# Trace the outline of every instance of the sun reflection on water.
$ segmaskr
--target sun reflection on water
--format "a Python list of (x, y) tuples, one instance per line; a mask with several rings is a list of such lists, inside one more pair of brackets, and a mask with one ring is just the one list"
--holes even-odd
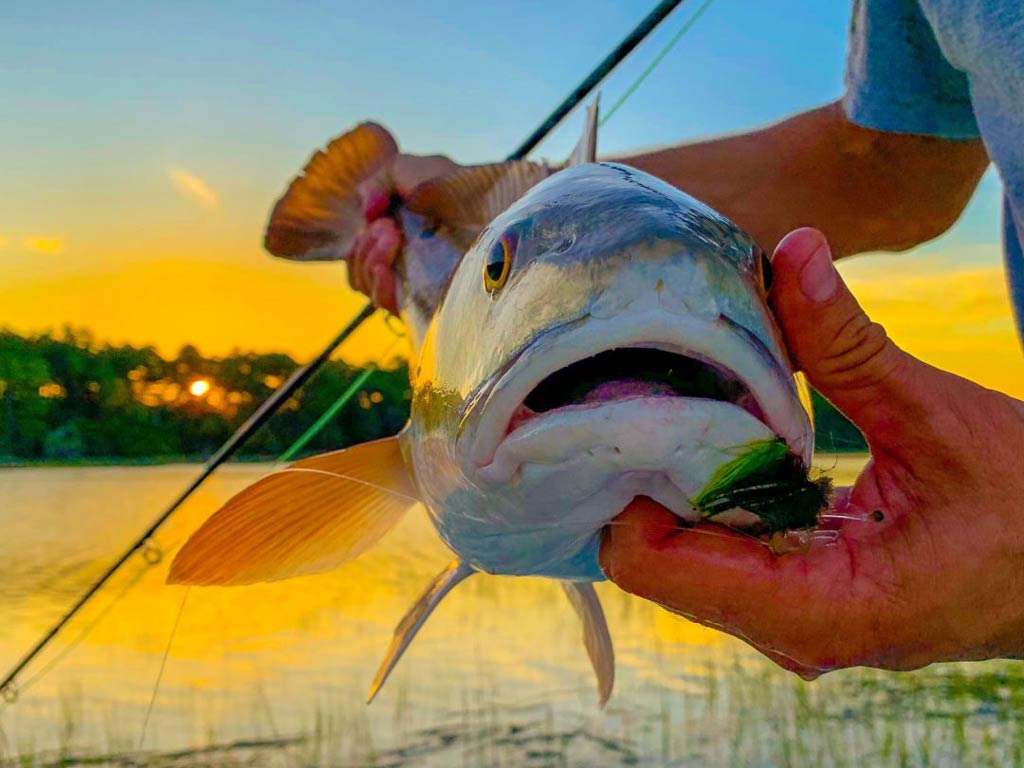
[[(546, 765), (536, 754), (555, 751), (563, 764), (610, 765), (694, 759), (704, 765), (777, 764), (780, 750), (809, 750), (808, 755), (829, 755), (836, 745), (820, 729), (842, 723), (850, 753), (879, 756), (886, 739), (910, 738), (913, 755), (923, 748), (965, 755), (976, 749), (1018, 750), (1024, 739), (999, 718), (1024, 698), (1017, 670), (1006, 665), (948, 665), (907, 676), (850, 670), (809, 685), (775, 669), (736, 641), (600, 584), (618, 659), (617, 689), (605, 711), (600, 711), (577, 620), (556, 584), (542, 579), (475, 577), (459, 587), (434, 613), (374, 705), (366, 708), (363, 697), (398, 619), (450, 557), (423, 513), (407, 517), (378, 548), (333, 573), (253, 587), (192, 589), (169, 652), (144, 743), (147, 750), (185, 749), (246, 739), (255, 753), (320, 764), (366, 764), (372, 755), (381, 765)], [(31, 683), (18, 703), (0, 712), (0, 760), (27, 753), (91, 755), (134, 751), (184, 589), (164, 585), (169, 556), (153, 567), (134, 559), (20, 681)], [(197, 469), (170, 467), (3, 470), (0, 556), (9, 577), (0, 584), (0, 664), (10, 665)], [(267, 466), (233, 465), (220, 472), (157, 537), (168, 555), (221, 501), (268, 470)], [(822, 462), (840, 482), (850, 481), (864, 457)], [(32, 676), (64, 652), (59, 663), (33, 683)], [(232, 759), (249, 758), (233, 746)], [(843, 764), (825, 757), (816, 764)]]

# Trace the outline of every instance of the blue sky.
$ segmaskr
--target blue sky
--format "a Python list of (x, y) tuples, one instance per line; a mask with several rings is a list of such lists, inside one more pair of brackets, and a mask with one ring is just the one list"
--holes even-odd
[[(373, 2), (131, 2), (0, 3), (0, 93), (5, 94), (0, 137), (0, 325), (32, 332), (69, 323), (93, 328), (100, 339), (156, 344), (169, 351), (188, 341), (214, 353), (240, 347), (311, 353), (335, 332), (335, 325), (358, 305), (337, 265), (297, 266), (270, 259), (260, 248), (268, 208), (316, 147), (361, 120), (376, 119), (390, 128), (408, 152), (444, 152), (463, 162), (489, 161), (507, 155), (654, 4), (653, 0), (568, 0), (559, 3), (380, 0)], [(599, 135), (603, 154), (743, 130), (831, 101), (841, 95), (849, 9), (847, 0), (717, 0)], [(928, 350), (951, 329), (975, 322), (1003, 358), (1013, 338), (999, 264), (999, 183), (990, 173), (959, 224), (950, 233), (908, 255), (860, 258), (849, 269), (869, 291), (898, 284), (918, 298), (880, 297), (882, 317), (898, 298), (892, 327), (898, 338), (902, 322), (945, 311), (932, 329), (906, 325), (920, 355), (951, 368), (961, 349)], [(612, 104), (700, 4), (688, 0), (601, 86), (605, 105)], [(978, 295), (958, 309), (934, 301), (949, 292), (950, 270), (990, 270), (970, 275)], [(583, 118), (576, 114), (538, 152), (559, 161), (575, 141)], [(993, 367), (974, 343), (975, 372)], [(936, 273), (934, 285), (913, 283), (922, 272)]]
[[(132, 179), (150, 161), (185, 165), (238, 190), (276, 188), (316, 146), (358, 120), (373, 117), (387, 124), (409, 151), (441, 151), (467, 162), (493, 159), (512, 148), (653, 4), (638, 1), (494, 2), (381, 0), (368, 2), (127, 2), (10, 4), (0, 12), (0, 88), (6, 94), (5, 119), (0, 124), (0, 160), (9, 175), (0, 190), (7, 214), (46, 227), (44, 201), (75, 202), (111, 170)], [(601, 151), (610, 152), (736, 130), (765, 123), (840, 95), (849, 4), (816, 0), (718, 0), (602, 132)], [(606, 104), (611, 104), (699, 4), (689, 0), (602, 86)], [(560, 158), (573, 139), (578, 123), (572, 121), (539, 151)], [(990, 216), (970, 226), (974, 239), (986, 234)]]

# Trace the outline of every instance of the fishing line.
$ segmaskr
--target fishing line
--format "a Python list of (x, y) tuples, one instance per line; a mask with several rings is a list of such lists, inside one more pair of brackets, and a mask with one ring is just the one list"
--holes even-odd
[[(302, 385), (323, 366), (337, 348), (376, 311), (368, 301), (359, 312), (317, 356), (300, 368), (266, 400), (208, 460), (199, 476), (170, 504), (136, 540), (85, 592), (71, 607), (10, 670), (0, 683), (0, 696), (9, 703), (17, 697), (16, 678), (54, 639), (136, 551), (150, 544), (155, 533), (167, 520), (218, 467), (233, 455), (289, 398)], [(521, 145), (508, 156), (508, 160), (521, 159), (547, 137), (561, 121), (593, 91), (595, 87), (651, 33), (684, 0), (662, 0), (591, 72), (548, 116)], [(691, 19), (685, 31), (695, 19)]]
[(183, 614), (186, 603), (192, 589), (188, 586), (185, 590), (160, 663), (157, 676), (144, 719), (137, 750), (141, 751), (144, 743), (149, 721), (153, 710), (165, 669), (167, 660)]
[(150, 548), (156, 532), (168, 519), (216, 469), (235, 453), (280, 407), (301, 386), (323, 365), (339, 345), (347, 339), (376, 309), (368, 302), (361, 310), (315, 358), (295, 371), (236, 431), (208, 460), (200, 474), (107, 569), (51, 628), (15, 665), (0, 683), (0, 693), (6, 701), (11, 698), (10, 690), (16, 692), (15, 679), (64, 628), (131, 557), (137, 550)]
[(632, 95), (682, 38), (693, 26), (709, 7), (713, 4), (714, 0), (706, 0), (684, 24), (681, 28), (659, 52), (651, 62), (632, 83), (607, 112), (599, 119), (599, 126), (605, 125), (617, 111)]
[(512, 160), (522, 159), (553, 131), (561, 121), (593, 91), (601, 81), (645, 39), (683, 0), (662, 0), (591, 72), (548, 116), (534, 131), (507, 159)]
[(110, 612), (148, 572), (149, 568), (142, 568), (123, 586), (120, 592), (87, 624), (83, 627), (79, 633), (33, 675), (18, 687), (18, 695), (25, 693), (39, 680), (75, 649), (102, 621)]
[[(377, 362), (371, 362), (353, 381), (330, 407), (288, 448), (279, 456), (278, 462), (288, 462), (299, 452), (318, 434), (324, 429), (342, 408), (346, 405), (362, 386), (379, 368)], [(397, 336), (380, 356), (382, 360), (395, 349), (404, 336), (404, 333), (400, 335), (389, 324), (389, 328)]]

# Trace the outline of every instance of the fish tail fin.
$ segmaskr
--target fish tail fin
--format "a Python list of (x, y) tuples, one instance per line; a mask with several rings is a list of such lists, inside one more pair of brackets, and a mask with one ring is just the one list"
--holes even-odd
[(593, 101), (587, 108), (583, 132), (581, 137), (566, 162), (565, 167), (588, 163), (596, 162), (597, 148), (597, 136), (600, 94)]
[(457, 585), (475, 572), (471, 565), (461, 560), (455, 560), (434, 578), (426, 590), (413, 605), (397, 625), (390, 645), (370, 686), (367, 697), (368, 704), (373, 701), (404, 652), (432, 612), (448, 593)]
[(300, 175), (296, 177), (273, 208), (264, 238), (265, 248), (273, 255), (294, 260), (339, 260), (344, 258), (365, 222), (358, 185), (377, 177), (383, 178), (399, 150), (396, 141), (388, 131), (376, 123), (365, 122), (331, 141), (325, 149), (315, 152)]
[(264, 477), (236, 495), (202, 524), (178, 552), (171, 565), (168, 584), (234, 586), (277, 580), (334, 569), (365, 552), (398, 523), (407, 510), (418, 502), (416, 487), (402, 460), (398, 436), (305, 459)]
[(563, 581), (560, 583), (582, 623), (584, 644), (596, 676), (599, 696), (599, 706), (603, 708), (613, 691), (615, 670), (614, 651), (609, 631), (602, 607), (593, 585), (588, 582)]

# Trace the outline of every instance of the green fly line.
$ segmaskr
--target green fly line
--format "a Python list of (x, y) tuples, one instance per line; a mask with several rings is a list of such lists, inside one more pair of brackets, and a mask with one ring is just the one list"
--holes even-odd
[[(352, 399), (379, 368), (378, 362), (370, 362), (339, 396), (331, 406), (295, 441), (278, 458), (278, 462), (288, 462), (325, 428)], [(611, 118), (639, 88), (646, 79), (659, 65), (712, 4), (715, 0), (706, 0), (667, 43), (599, 121), (600, 126), (606, 124)], [(139, 744), (141, 748), (163, 674), (171, 644), (183, 611), (188, 592), (182, 602), (163, 657), (148, 708)], [(380, 357), (384, 358), (393, 351), (404, 335), (396, 333), (396, 337)], [(395, 332), (389, 323), (388, 328)]]
[[(378, 368), (376, 363), (371, 362), (341, 394), (335, 402), (288, 448), (278, 458), (279, 462), (288, 462), (305, 447), (315, 436), (321, 432), (346, 405)], [(605, 125), (639, 88), (651, 73), (655, 70), (716, 0), (705, 0), (657, 54), (599, 121), (600, 126)], [(382, 358), (392, 351), (396, 344), (397, 340), (381, 355)]]
[(644, 81), (661, 63), (664, 59), (713, 3), (715, 0), (706, 0), (683, 25), (680, 29), (668, 42), (605, 114), (599, 119), (599, 126), (605, 125), (618, 110), (636, 91)]
[[(278, 462), (288, 462), (300, 451), (320, 432), (330, 423), (337, 414), (351, 400), (370, 377), (379, 367), (376, 362), (371, 362), (351, 383), (328, 409), (288, 448), (279, 456)], [(396, 335), (390, 346), (380, 355), (382, 359), (392, 352), (404, 336)]]
[[(279, 461), (288, 461), (303, 449), (351, 400), (379, 367), (379, 363), (371, 362), (346, 388), (332, 405), (279, 457)], [(715, 0), (705, 0), (623, 93), (598, 123), (603, 126), (631, 97), (712, 4)], [(21, 691), (25, 690), (45, 675), (80, 643), (141, 578), (148, 568), (144, 568), (132, 578), (108, 605), (63, 649), (26, 682)], [(111, 570), (50, 633), (40, 644), (29, 653), (7, 677), (2, 688), (5, 704), (13, 703), (19, 692), (14, 677), (43, 647), (112, 573), (118, 567), (136, 550), (134, 546)], [(146, 715), (146, 726), (152, 712), (169, 653), (189, 592), (185, 591), (160, 667)], [(368, 304), (361, 312), (324, 352), (318, 362), (322, 362), (334, 347), (372, 313), (372, 307)], [(403, 336), (388, 324), (397, 337), (381, 356), (382, 359), (397, 346)], [(152, 560), (142, 551), (148, 565), (156, 565), (162, 557), (162, 551), (156, 548), (157, 556)], [(300, 370), (302, 381), (318, 367), (310, 364), (310, 372)], [(174, 507), (148, 532), (150, 537)], [(146, 729), (144, 724), (139, 746), (145, 740)], [(186, 493), (175, 505), (185, 499)], [(223, 460), (218, 451), (217, 459)], [(213, 470), (209, 465), (207, 474)], [(295, 381), (296, 388), (301, 382)], [(261, 420), (267, 416), (261, 414)]]

